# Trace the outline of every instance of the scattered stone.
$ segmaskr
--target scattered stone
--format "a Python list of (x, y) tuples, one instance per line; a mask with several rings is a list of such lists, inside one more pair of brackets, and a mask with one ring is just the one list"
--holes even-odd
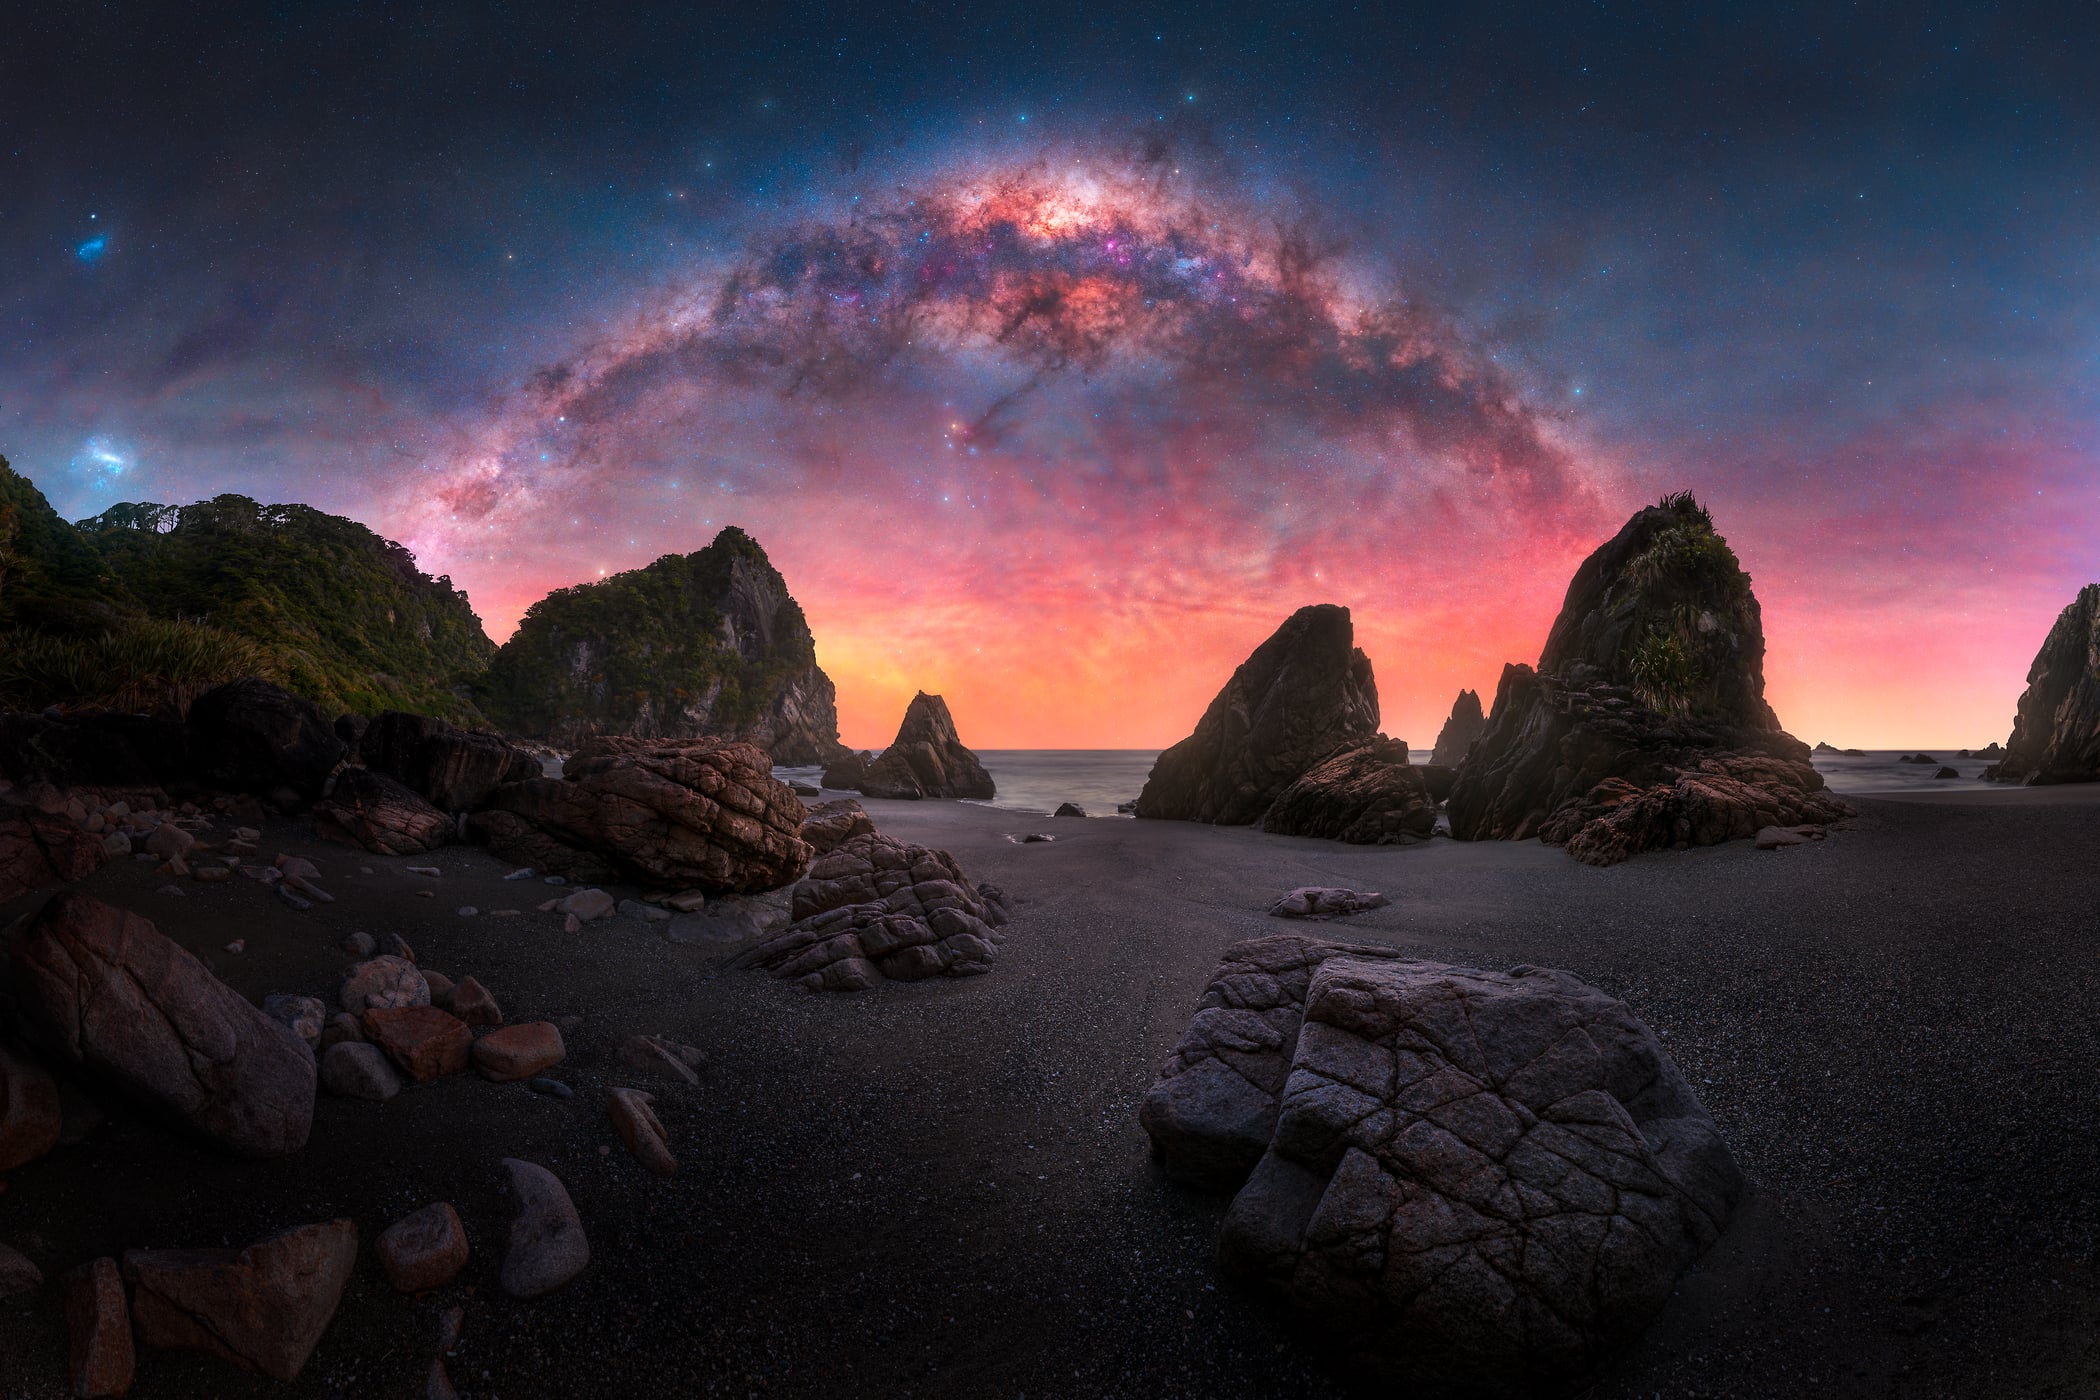
[(376, 942), (369, 933), (358, 931), (345, 936), (340, 945), (342, 950), (360, 958), (370, 957), (376, 949)]
[(129, 835), (121, 831), (110, 832), (104, 839), (103, 846), (107, 854), (113, 857), (121, 857), (130, 855), (132, 851)]
[(452, 1204), (440, 1202), (418, 1210), (384, 1230), (375, 1241), (375, 1252), (392, 1288), (401, 1293), (422, 1293), (442, 1287), (457, 1277), (469, 1258), (469, 1246), (459, 1217)]
[(365, 1039), (359, 1017), (346, 1012), (336, 1012), (328, 1017), (323, 1027), (318, 1048), (323, 1052), (336, 1043), (361, 1043)]
[(627, 1149), (654, 1174), (667, 1178), (675, 1174), (678, 1164), (668, 1149), (666, 1133), (652, 1108), (653, 1096), (645, 1092), (629, 1088), (616, 1088), (611, 1091), (609, 1115)]
[(476, 917), (480, 912), (477, 907), (469, 905), (461, 906), (455, 911), (458, 917)]
[(355, 1264), (359, 1237), (353, 1221), (338, 1219), (273, 1235), (244, 1249), (136, 1250), (125, 1253), (122, 1272), (133, 1288), (133, 1317), (139, 1341), (153, 1348), (202, 1350), (247, 1369), (287, 1382), (295, 1380), (332, 1318)]
[(564, 923), (564, 932), (573, 934), (581, 931), (582, 921), (573, 913), (565, 916)]
[(961, 743), (954, 721), (942, 697), (918, 692), (909, 704), (895, 741), (868, 765), (857, 788), (866, 796), (895, 799), (946, 798), (988, 800), (996, 795), (995, 784), (975, 754)]
[(1337, 752), (1368, 743), (1377, 733), (1379, 710), (1371, 663), (1354, 645), (1350, 610), (1330, 604), (1301, 608), (1247, 658), (1212, 702), (1191, 736), (1160, 754), (1139, 797), (1136, 816), (1235, 825), (1254, 824), (1291, 783)]
[(312, 909), (312, 901), (295, 894), (287, 885), (280, 884), (275, 887), (280, 900), (296, 910), (305, 911)]
[(155, 892), (157, 895), (180, 897), (185, 896), (185, 891), (178, 886), (171, 884), (158, 887)]
[(506, 881), (517, 881), (533, 878), (535, 872), (530, 866), (514, 870), (502, 877)]
[(619, 1062), (628, 1068), (643, 1072), (659, 1073), (678, 1080), (690, 1086), (700, 1083), (696, 1071), (705, 1061), (704, 1053), (695, 1048), (652, 1035), (637, 1035), (624, 1042), (618, 1053)]
[(71, 1393), (80, 1400), (114, 1400), (127, 1394), (134, 1379), (135, 1355), (129, 1307), (117, 1260), (105, 1256), (85, 1263), (65, 1275), (63, 1289), (69, 1348), (68, 1376)]
[(564, 886), (568, 884), (568, 878), (559, 874), (544, 876), (541, 883), (551, 886)]
[(384, 954), (399, 958), (412, 964), (417, 961), (416, 954), (400, 935), (390, 932), (381, 937), (379, 947)]
[(498, 1082), (514, 1082), (529, 1079), (562, 1062), (565, 1057), (565, 1049), (559, 1030), (551, 1023), (542, 1021), (522, 1023), (494, 1030), (472, 1042), (472, 1059), (483, 1078)]
[(38, 1291), (44, 1286), (44, 1275), (34, 1262), (16, 1250), (4, 1244), (0, 1244), (0, 1299), (9, 1299)]
[(231, 879), (232, 871), (224, 866), (201, 866), (194, 869), (192, 878), (198, 883), (217, 884)]
[(259, 842), (262, 834), (259, 828), (248, 826), (238, 826), (233, 833), (236, 841), (251, 844)]
[(510, 1226), (509, 1246), (501, 1267), (500, 1282), (505, 1292), (518, 1299), (541, 1297), (565, 1285), (589, 1264), (589, 1249), (581, 1222), (566, 1190), (555, 1175), (540, 1165), (508, 1157), (503, 1161), (516, 1211)]
[(488, 910), (487, 918), (506, 918), (519, 917), (522, 911), (512, 908)]
[(10, 1171), (42, 1157), (58, 1145), (63, 1129), (63, 1108), (57, 1081), (42, 1067), (16, 1057), (0, 1045), (0, 1172)]
[(542, 1076), (530, 1079), (528, 1087), (533, 1091), (543, 1095), (564, 1100), (572, 1099), (574, 1093), (573, 1089), (565, 1083), (556, 1079)]
[(555, 907), (556, 911), (572, 915), (583, 923), (611, 917), (617, 906), (614, 897), (600, 889), (588, 888), (576, 892), (556, 902)]
[(622, 916), (645, 922), (667, 922), (672, 916), (672, 911), (631, 899), (619, 901), (616, 912)]
[(372, 1009), (428, 1006), (432, 1000), (427, 980), (409, 959), (394, 954), (381, 954), (354, 965), (339, 992), (338, 1001), (344, 1011), (360, 1015)]
[(435, 897), (435, 892), (430, 890), (417, 890), (413, 892), (414, 896), (427, 899)]
[(319, 1068), (320, 1081), (329, 1092), (342, 1096), (384, 1103), (400, 1092), (403, 1084), (393, 1065), (379, 1047), (362, 1040), (341, 1039), (331, 1044), (321, 1054)]
[(289, 994), (272, 994), (265, 997), (261, 1005), (262, 1012), (293, 1030), (309, 1047), (318, 1045), (328, 1014), (325, 1004), (316, 998)]
[(164, 860), (173, 861), (187, 856), (196, 843), (195, 836), (172, 822), (163, 822), (144, 840), (145, 849), (150, 853)]
[(424, 969), (420, 969), (430, 990), (432, 1004), (447, 1010), (452, 1010), (452, 1000), (456, 992), (455, 984), (443, 974)]
[(818, 859), (792, 893), (792, 924), (765, 937), (737, 960), (739, 965), (764, 967), (777, 977), (797, 979), (809, 990), (861, 990), (887, 978), (910, 981), (941, 975), (966, 976), (989, 972), (998, 941), (994, 928), (1005, 921), (1005, 910), (963, 875), (952, 856), (870, 832), (850, 839)]
[(1118, 803), (1116, 809), (1119, 814), (1136, 815), (1138, 803), (1133, 799)]
[(1084, 807), (1076, 803), (1066, 802), (1060, 805), (1053, 814), (1054, 817), (1085, 818), (1088, 814)]
[(410, 1079), (421, 1084), (466, 1069), (473, 1038), (471, 1030), (455, 1016), (431, 1005), (368, 1009), (363, 1016), (363, 1027), (369, 1040), (384, 1049)]
[(442, 876), (443, 872), (441, 868), (434, 866), (404, 866), (406, 873), (435, 878)]
[(1268, 911), (1272, 916), (1290, 918), (1323, 918), (1349, 915), (1385, 906), (1390, 903), (1389, 897), (1377, 892), (1362, 892), (1338, 888), (1316, 887), (1301, 887), (1293, 890), (1275, 903)]
[(52, 897), (21, 929), (13, 950), (12, 983), (21, 1023), (52, 1054), (105, 1075), (174, 1112), (225, 1148), (244, 1155), (281, 1156), (303, 1147), (310, 1127), (315, 1081), (313, 1056), (296, 1034), (242, 998), (146, 920), (69, 889)]
[(500, 1025), (503, 1020), (503, 1013), (497, 1000), (490, 991), (473, 976), (464, 977), (453, 989), (449, 1010), (469, 1026), (484, 1027)]
[(287, 872), (285, 878), (283, 888), (293, 891), (314, 902), (321, 903), (335, 903), (335, 897), (319, 886), (312, 877)]

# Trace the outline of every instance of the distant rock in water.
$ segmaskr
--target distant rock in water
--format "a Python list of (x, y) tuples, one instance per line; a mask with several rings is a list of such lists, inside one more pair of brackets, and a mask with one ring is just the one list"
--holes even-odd
[(2100, 781), (2100, 677), (2093, 662), (2100, 649), (2100, 585), (2087, 585), (2059, 615), (2030, 668), (2027, 687), (2019, 700), (2013, 731), (2000, 760), (1983, 775), (1999, 781), (2048, 784)]
[(756, 743), (780, 765), (822, 764), (840, 756), (834, 685), (816, 663), (813, 637), (801, 609), (757, 542), (733, 525), (696, 553), (664, 556), (644, 567), (554, 592), (529, 608), (517, 631), (498, 651), (477, 691), (484, 710), (516, 734), (573, 746), (599, 734), (678, 739), (706, 736)]
[(1452, 710), (1437, 738), (1431, 762), (1438, 766), (1456, 769), (1463, 761), (1469, 748), (1485, 729), (1486, 721), (1478, 693), (1470, 689), (1462, 689), (1455, 700)]
[(1405, 742), (1380, 737), (1346, 750), (1315, 766), (1285, 789), (1262, 817), (1262, 828), (1271, 833), (1334, 839), (1357, 844), (1404, 844), (1430, 837), (1437, 813), (1421, 769), (1410, 767)]
[(910, 703), (894, 742), (866, 767), (859, 788), (863, 795), (887, 799), (947, 798), (988, 800), (996, 795), (995, 784), (975, 754), (961, 743), (953, 718), (941, 696), (918, 692)]
[(1301, 608), (1247, 658), (1211, 703), (1191, 736), (1160, 754), (1139, 797), (1136, 816), (1242, 826), (1259, 821), (1281, 795), (1309, 771), (1341, 751), (1368, 743), (1378, 734), (1379, 710), (1371, 663), (1355, 645), (1349, 609), (1331, 604)]
[(1850, 814), (1811, 766), (1809, 748), (1783, 731), (1764, 697), (1762, 617), (1747, 576), (1703, 509), (1687, 493), (1642, 510), (1579, 567), (1537, 665), (1505, 667), (1487, 726), (1459, 773), (1447, 805), (1453, 834), (1465, 840), (1542, 838), (1591, 864), (1612, 864), (1638, 852), (1748, 838), (1764, 827), (1828, 822)]

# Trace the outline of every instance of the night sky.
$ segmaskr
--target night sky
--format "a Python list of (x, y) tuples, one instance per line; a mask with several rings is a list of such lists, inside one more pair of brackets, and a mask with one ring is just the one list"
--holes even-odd
[(1345, 602), (1377, 669), (1387, 732), (1427, 745), (1461, 684), (1491, 691), (1503, 661), (1534, 660), (1574, 564), (1636, 506), (1685, 487), (1709, 503), (1764, 602), (1770, 699), (1792, 733), (1851, 746), (1955, 746), (2005, 738), (2027, 665), (2057, 611), (2100, 572), (2100, 77), (2100, 6), (1089, 6), (1031, 4), (731, 7), (9, 4), (0, 49), (0, 451), (76, 519), (123, 500), (189, 501), (228, 490), (357, 516), (463, 586), (498, 640), (546, 590), (701, 546), (731, 522), (760, 539), (809, 613), (851, 744), (885, 743), (913, 689), (943, 692), (978, 748), (1156, 746), (1183, 736), (1232, 667), (1297, 605)]

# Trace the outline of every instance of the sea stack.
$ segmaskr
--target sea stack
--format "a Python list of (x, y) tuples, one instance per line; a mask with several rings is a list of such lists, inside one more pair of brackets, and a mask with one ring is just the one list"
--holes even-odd
[(1454, 770), (1461, 764), (1472, 744), (1485, 729), (1486, 720), (1478, 693), (1470, 689), (1462, 689), (1456, 698), (1450, 714), (1438, 735), (1431, 760), (1433, 765)]
[(823, 764), (847, 752), (838, 740), (835, 687), (816, 662), (813, 636), (800, 607), (757, 541), (732, 525), (704, 549), (552, 593), (529, 608), (516, 633), (499, 649), (477, 691), (484, 710), (512, 733), (572, 748), (599, 734), (661, 739), (712, 737), (756, 743), (782, 765)]
[(1763, 827), (1828, 822), (1850, 813), (1810, 765), (1808, 746), (1784, 732), (1764, 697), (1762, 617), (1749, 580), (1705, 509), (1684, 492), (1638, 512), (1578, 568), (1536, 668), (1507, 665), (1485, 730), (1460, 771), (1448, 804), (1453, 835), (1467, 840), (1541, 838), (1592, 864), (1611, 864), (1642, 851), (1747, 838)]
[(2100, 643), (2100, 585), (2087, 585), (2059, 615), (2031, 666), (2003, 758), (1984, 775), (2000, 781), (2048, 784), (2100, 781), (2100, 678), (2093, 663)]
[(910, 703), (894, 742), (867, 765), (858, 789), (866, 796), (895, 799), (948, 798), (991, 799), (996, 793), (995, 784), (975, 754), (962, 744), (952, 715), (941, 696), (917, 692)]
[(1354, 644), (1351, 614), (1346, 607), (1326, 604), (1300, 608), (1241, 664), (1212, 702), (1190, 736), (1160, 754), (1138, 799), (1136, 816), (1244, 826), (1259, 821), (1283, 792), (1315, 767), (1344, 750), (1367, 743), (1378, 735), (1379, 709), (1371, 663)]

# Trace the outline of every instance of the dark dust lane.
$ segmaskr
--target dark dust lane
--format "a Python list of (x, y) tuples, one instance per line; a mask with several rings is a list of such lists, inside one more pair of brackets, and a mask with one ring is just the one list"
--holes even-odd
[[(2099, 1203), (2099, 808), (2091, 804), (1869, 801), (1828, 842), (1766, 854), (1735, 845), (1591, 869), (1535, 844), (1368, 850), (1168, 823), (1063, 821), (1052, 845), (1006, 841), (1041, 821), (974, 806), (869, 802), (883, 830), (945, 848), (1018, 899), (1001, 962), (989, 977), (819, 998), (727, 966), (723, 951), (667, 944), (653, 927), (621, 918), (567, 936), (552, 916), (460, 918), (457, 906), (530, 908), (543, 894), (474, 849), (440, 852), (437, 881), (279, 827), (264, 845), (313, 857), (340, 902), (295, 913), (246, 882), (158, 897), (150, 870), (113, 865), (87, 882), (96, 893), (147, 912), (245, 994), (334, 991), (349, 930), (403, 933), (427, 966), (487, 982), (512, 1020), (582, 1016), (568, 1032), (567, 1103), (460, 1075), (378, 1105), (323, 1098), (309, 1148), (288, 1162), (237, 1162), (168, 1132), (119, 1104), (88, 1139), (13, 1174), (0, 1198), (0, 1234), (52, 1272), (127, 1246), (239, 1243), (289, 1225), (347, 1214), (365, 1238), (431, 1199), (457, 1204), (476, 1252), (460, 1282), (421, 1300), (393, 1295), (367, 1257), (300, 1382), (281, 1388), (198, 1357), (145, 1355), (136, 1395), (418, 1395), (443, 1310), (458, 1302), (468, 1317), (452, 1375), (479, 1397), (762, 1395), (1319, 1397), (1339, 1389), (1268, 1311), (1223, 1285), (1210, 1262), (1222, 1203), (1166, 1184), (1151, 1166), (1135, 1108), (1225, 944), (1278, 926), (1259, 912), (1280, 891), (1307, 881), (1383, 889), (1395, 902), (1331, 931), (1489, 968), (1530, 961), (1568, 967), (1627, 1000), (1658, 1028), (1759, 1189), (1649, 1334), (1594, 1396), (2075, 1396), (2099, 1388)], [(561, 1294), (519, 1304), (493, 1286), (506, 1217), (496, 1162), (511, 1154), (544, 1163), (567, 1182), (591, 1234), (592, 1267)], [(653, 1088), (681, 1170), (660, 1182), (625, 1155), (604, 1116), (605, 1090), (635, 1081), (613, 1052), (635, 1032), (663, 1033), (705, 1048), (711, 1062), (698, 1089)], [(0, 1395), (63, 1394), (63, 1326), (50, 1290), (0, 1306)]]

